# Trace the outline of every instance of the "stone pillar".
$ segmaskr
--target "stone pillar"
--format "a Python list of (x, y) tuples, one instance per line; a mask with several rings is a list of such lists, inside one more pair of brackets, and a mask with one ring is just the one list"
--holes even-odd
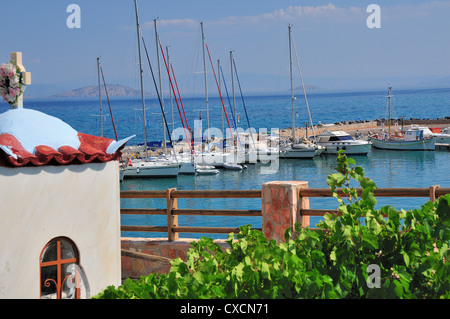
[(299, 198), (300, 189), (304, 188), (308, 188), (308, 182), (302, 181), (275, 181), (262, 184), (262, 231), (268, 240), (274, 239), (278, 242), (283, 242), (286, 229), (290, 228), (294, 229), (295, 223), (300, 223), (304, 227), (309, 226), (309, 216), (300, 217), (300, 209), (305, 209), (309, 208), (309, 198)]

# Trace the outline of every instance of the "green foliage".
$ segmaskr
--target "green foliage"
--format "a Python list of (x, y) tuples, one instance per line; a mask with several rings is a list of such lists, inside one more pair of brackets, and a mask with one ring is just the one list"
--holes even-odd
[[(303, 228), (287, 229), (284, 243), (277, 244), (274, 240), (268, 241), (260, 231), (254, 230), (248, 225), (241, 227), (239, 234), (229, 234), (227, 242), (229, 247), (225, 249), (209, 238), (202, 237), (199, 241), (192, 243), (185, 262), (178, 258), (173, 261), (169, 274), (152, 274), (136, 280), (127, 279), (120, 287), (108, 287), (94, 298), (115, 299), (148, 298), (355, 298), (450, 298), (449, 232), (450, 220), (450, 194), (440, 198), (435, 202), (429, 202), (414, 211), (397, 210), (389, 205), (376, 210), (377, 201), (374, 195), (375, 183), (365, 176), (362, 168), (355, 166), (354, 160), (339, 153), (337, 160), (337, 173), (328, 176), (327, 182), (339, 203), (338, 214), (326, 214), (318, 229)], [(375, 265), (379, 271), (375, 279), (369, 269), (369, 265)], [(368, 285), (374, 280), (379, 280), (379, 286)], [(353, 182), (360, 186), (354, 188)]]

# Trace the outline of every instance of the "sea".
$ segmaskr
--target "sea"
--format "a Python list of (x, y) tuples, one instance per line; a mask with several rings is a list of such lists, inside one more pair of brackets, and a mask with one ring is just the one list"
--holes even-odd
[[(168, 129), (183, 127), (178, 114), (186, 114), (191, 130), (205, 131), (207, 127), (228, 130), (228, 123), (234, 127), (233, 116), (236, 112), (237, 127), (247, 131), (249, 127), (259, 132), (290, 128), (292, 124), (292, 108), (290, 95), (256, 95), (236, 98), (236, 104), (226, 98), (209, 97), (207, 113), (205, 98), (187, 98), (177, 101), (165, 97), (163, 107), (156, 98), (145, 99), (147, 141), (162, 141), (164, 125), (162, 113), (163, 108)], [(121, 190), (164, 190), (168, 188), (176, 188), (180, 190), (234, 190), (261, 189), (263, 183), (271, 181), (288, 181), (292, 180), (307, 181), (310, 188), (327, 188), (326, 177), (335, 172), (336, 156), (325, 155), (311, 159), (279, 159), (277, 170), (268, 172), (261, 164), (247, 164), (247, 169), (240, 171), (221, 170), (218, 175), (181, 175), (176, 178), (138, 179), (125, 179), (120, 186)], [(101, 108), (98, 97), (81, 99), (25, 99), (23, 107), (37, 110), (61, 119), (80, 132), (100, 136), (103, 129), (103, 136), (120, 139), (135, 135), (126, 145), (144, 143), (142, 102), (139, 97), (102, 99)], [(428, 187), (434, 185), (450, 188), (450, 151), (420, 152), (392, 151), (372, 149), (367, 156), (354, 156), (357, 165), (364, 168), (366, 176), (374, 180), (378, 187)], [(308, 103), (313, 125), (352, 121), (365, 121), (388, 118), (387, 103), (387, 89), (386, 91), (314, 93), (308, 94)], [(433, 119), (450, 117), (450, 88), (403, 90), (395, 91), (391, 100), (391, 118)], [(178, 207), (189, 209), (261, 209), (261, 199), (178, 199)], [(179, 226), (234, 227), (250, 224), (257, 229), (261, 227), (261, 218), (254, 217), (185, 216), (179, 216)], [(417, 209), (426, 202), (428, 198), (378, 198), (378, 207), (390, 205), (398, 209)], [(139, 216), (127, 215), (120, 218), (123, 225), (165, 226), (167, 221), (165, 216)], [(165, 199), (121, 199), (122, 208), (165, 208)], [(298, 97), (295, 103), (295, 127), (310, 125), (310, 118), (303, 97)], [(335, 209), (338, 205), (335, 198), (310, 198), (310, 208)], [(167, 237), (164, 233), (123, 232), (123, 237)], [(215, 238), (227, 238), (227, 235), (181, 233), (180, 238), (197, 238), (204, 236)], [(310, 219), (312, 228), (320, 221), (321, 217), (315, 217)], [(2, 102), (0, 108), (6, 111), (10, 106)], [(180, 136), (171, 136), (175, 141)], [(222, 113), (224, 107), (227, 113)]]

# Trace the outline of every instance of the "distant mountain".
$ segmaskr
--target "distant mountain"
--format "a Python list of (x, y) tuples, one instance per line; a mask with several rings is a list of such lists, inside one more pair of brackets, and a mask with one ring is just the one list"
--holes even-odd
[[(98, 97), (99, 93), (99, 89), (98, 86), (87, 86), (77, 89), (68, 91), (50, 96), (52, 98), (71, 98)], [(108, 97), (129, 97), (140, 96), (141, 91), (126, 86), (114, 84), (107, 84)], [(104, 86), (102, 86), (102, 96), (106, 96)]]

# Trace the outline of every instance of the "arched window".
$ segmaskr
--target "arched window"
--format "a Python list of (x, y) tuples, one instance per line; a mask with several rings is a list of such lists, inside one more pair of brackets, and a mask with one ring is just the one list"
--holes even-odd
[(79, 261), (79, 253), (74, 243), (69, 238), (63, 237), (59, 237), (50, 241), (43, 249), (40, 258), (40, 295), (41, 299), (80, 299), (80, 284)]

